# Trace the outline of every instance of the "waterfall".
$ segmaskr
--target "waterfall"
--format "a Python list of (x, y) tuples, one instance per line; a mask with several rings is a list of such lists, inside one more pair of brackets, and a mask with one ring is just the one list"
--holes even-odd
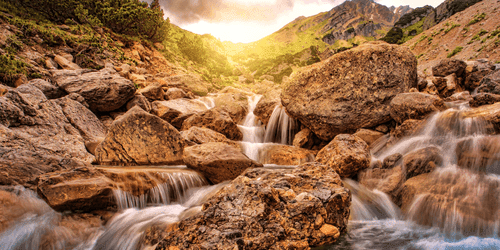
[(286, 112), (284, 107), (279, 103), (274, 109), (269, 121), (266, 129), (264, 138), (264, 142), (274, 142), (287, 145), (292, 145), (293, 143), (294, 135), (298, 132), (297, 129), (298, 129), (297, 122), (292, 118), (288, 116)]

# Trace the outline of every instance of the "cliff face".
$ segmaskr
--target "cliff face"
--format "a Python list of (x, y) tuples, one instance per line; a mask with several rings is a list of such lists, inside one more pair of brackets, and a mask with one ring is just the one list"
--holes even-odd
[(446, 0), (437, 7), (431, 12), (427, 16), (424, 22), (423, 26), (423, 30), (426, 30), (450, 17), (455, 14), (462, 11), (475, 4), (483, 0)]
[(351, 1), (347, 1), (333, 9), (324, 16), (328, 20), (327, 24), (323, 27), (322, 31), (327, 34), (323, 37), (323, 41), (328, 44), (333, 44), (338, 40), (348, 40), (358, 36), (378, 38), (385, 34), (400, 17), (412, 10), (409, 6), (401, 6), (397, 8), (393, 7), (389, 8), (385, 6), (376, 3), (370, 0), (355, 0)]

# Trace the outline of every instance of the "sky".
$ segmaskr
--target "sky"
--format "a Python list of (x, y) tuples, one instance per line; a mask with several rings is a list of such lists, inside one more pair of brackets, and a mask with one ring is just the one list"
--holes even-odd
[[(182, 28), (198, 34), (210, 34), (222, 41), (230, 41), (236, 43), (241, 42), (246, 43), (255, 41), (271, 34), (295, 19), (300, 16), (310, 16), (330, 10), (341, 3), (345, 0), (160, 0), (165, 16), (170, 18), (171, 23), (178, 25)], [(375, 1), (388, 7), (392, 6), (409, 5), (413, 8), (429, 5), (436, 7), (444, 0), (375, 0)]]

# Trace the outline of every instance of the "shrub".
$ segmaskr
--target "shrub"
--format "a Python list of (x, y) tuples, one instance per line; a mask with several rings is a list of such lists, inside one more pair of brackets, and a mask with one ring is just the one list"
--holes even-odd
[(462, 51), (463, 47), (459, 46), (457, 46), (454, 50), (447, 55), (447, 58), (450, 58), (455, 55)]
[(469, 21), (470, 22), (466, 25), (468, 26), (472, 25), (483, 20), (486, 16), (486, 14), (484, 13), (479, 14), (475, 15), (473, 19)]

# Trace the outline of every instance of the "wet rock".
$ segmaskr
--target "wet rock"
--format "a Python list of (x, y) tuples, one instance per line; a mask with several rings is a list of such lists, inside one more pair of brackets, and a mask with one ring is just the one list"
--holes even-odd
[(334, 170), (343, 178), (349, 178), (354, 176), (361, 170), (368, 168), (370, 165), (371, 155), (367, 144), (360, 138), (356, 136), (345, 134), (339, 134), (329, 144), (319, 151), (316, 157), (316, 161), (325, 164)]
[(398, 153), (395, 153), (395, 154), (385, 157), (382, 164), (382, 168), (387, 169), (389, 169), (395, 167), (395, 166), (400, 164), (402, 162), (400, 161), (403, 157), (404, 156)]
[(280, 99), (274, 99), (268, 98), (265, 96), (260, 99), (255, 108), (254, 113), (264, 125), (267, 125), (275, 107), (279, 104)]
[(467, 65), (464, 61), (456, 59), (442, 59), (438, 64), (433, 67), (432, 68), (432, 75), (435, 76), (445, 77), (452, 74), (456, 74), (460, 78), (465, 72)]
[(376, 189), (385, 193), (389, 195), (396, 204), (401, 202), (398, 202), (398, 196), (401, 190), (406, 179), (403, 169), (401, 164), (392, 168), (371, 168), (360, 172), (358, 177), (359, 183), (369, 189)]
[(463, 91), (454, 94), (444, 99), (445, 102), (454, 102), (458, 101), (463, 102), (461, 101), (467, 102), (471, 100), (472, 98), (469, 91)]
[(248, 249), (305, 249), (335, 242), (341, 234), (345, 232), (349, 216), (350, 196), (349, 192), (343, 185), (339, 176), (328, 167), (317, 163), (308, 163), (290, 171), (278, 171), (259, 168), (248, 170), (221, 190), (207, 202), (203, 204), (201, 213), (176, 224), (177, 229), (165, 233), (156, 249), (189, 249), (202, 248), (225, 249), (241, 248)]
[(463, 117), (468, 118), (468, 117), (473, 118), (478, 118), (483, 119), (488, 122), (492, 124), (494, 129), (496, 133), (500, 133), (500, 103), (494, 103), (496, 104), (486, 105), (482, 106), (468, 110), (462, 113)]
[(392, 118), (399, 123), (403, 123), (405, 120), (412, 119), (422, 119), (431, 113), (447, 109), (444, 103), (439, 97), (427, 94), (417, 92), (415, 93), (407, 93), (399, 94), (392, 99), (390, 107), (390, 113)]
[(182, 98), (186, 98), (188, 97), (187, 93), (183, 90), (179, 88), (169, 88), (165, 94), (165, 98), (168, 100), (172, 100)]
[(481, 80), (480, 85), (477, 90), (478, 93), (485, 93), (500, 94), (500, 70), (496, 70), (491, 73), (487, 75)]
[(496, 94), (486, 93), (479, 93), (475, 95), (472, 98), (469, 102), (470, 106), (473, 107), (478, 107), (480, 106), (493, 104), (499, 102), (500, 102), (500, 95)]
[(368, 129), (360, 129), (355, 133), (353, 135), (358, 137), (364, 140), (368, 145), (369, 146), (378, 139), (384, 135), (383, 133), (376, 131)]
[(182, 126), (182, 130), (187, 130), (191, 127), (195, 126), (208, 128), (225, 135), (228, 138), (232, 140), (241, 140), (243, 136), (242, 132), (238, 129), (237, 125), (226, 111), (215, 108), (205, 111), (194, 114), (188, 118), (184, 121)]
[(152, 84), (140, 90), (138, 92), (147, 98), (151, 101), (160, 101), (164, 100), (165, 93), (161, 85), (159, 84)]
[(315, 157), (315, 152), (310, 150), (284, 145), (273, 145), (265, 148), (267, 149), (262, 152), (258, 160), (264, 164), (268, 164), (285, 165), (292, 166), (301, 165), (301, 164), (314, 161)]
[(126, 104), (134, 95), (136, 90), (132, 82), (122, 77), (113, 70), (112, 70), (106, 68), (100, 71), (85, 70), (53, 70), (52, 73), (55, 81), (59, 87), (70, 93), (76, 93), (85, 98), (86, 102), (90, 105), (90, 109), (94, 111), (107, 112), (115, 110)]
[(463, 168), (469, 169), (473, 171), (478, 171), (496, 174), (500, 174), (500, 169), (496, 166), (500, 161), (500, 137), (496, 136), (486, 136), (488, 137), (471, 138), (460, 141), (457, 145), (455, 151), (457, 158), (457, 165)]
[(441, 154), (441, 150), (433, 146), (423, 148), (409, 153), (404, 156), (403, 160), (403, 164), (405, 168), (406, 177), (409, 178), (426, 173), (432, 172), (436, 167), (442, 165), (443, 161)]
[(150, 114), (138, 107), (134, 107), (121, 117), (114, 121), (104, 140), (96, 149), (96, 158), (99, 163), (105, 165), (141, 165), (180, 164), (182, 161), (182, 154), (185, 143), (177, 130), (171, 125), (160, 118)]
[(137, 106), (143, 109), (144, 111), (149, 112), (153, 109), (152, 105), (146, 97), (140, 94), (136, 94), (126, 105), (127, 110), (129, 110), (136, 106)]
[(263, 167), (263, 165), (252, 160), (243, 154), (240, 150), (225, 143), (215, 142), (212, 142), (184, 148), (183, 162), (190, 168), (200, 172), (209, 180), (214, 184), (216, 184), (228, 180), (232, 180), (242, 173), (245, 169)]
[(316, 137), (309, 128), (304, 128), (295, 135), (293, 142), (293, 146), (301, 148), (311, 149), (314, 144)]
[(187, 130), (181, 132), (181, 136), (186, 140), (198, 144), (202, 144), (212, 142), (220, 142), (225, 143), (232, 146), (236, 148), (240, 148), (240, 144), (236, 142), (230, 140), (225, 136), (222, 134), (207, 128), (205, 128), (193, 126)]
[(397, 126), (392, 132), (391, 130), (391, 136), (398, 139), (414, 134), (419, 131), (424, 122), (425, 121), (421, 120), (407, 119), (409, 120), (405, 120), (402, 124)]
[(373, 127), (390, 121), (390, 100), (398, 94), (406, 91), (412, 86), (417, 86), (417, 73), (416, 66), (417, 62), (413, 54), (407, 49), (399, 46), (387, 44), (383, 42), (371, 42), (337, 54), (322, 62), (310, 66), (291, 75), (291, 79), (284, 87), (282, 95), (282, 102), (288, 113), (314, 132), (321, 140), (329, 141), (339, 133), (352, 133), (362, 127)]

